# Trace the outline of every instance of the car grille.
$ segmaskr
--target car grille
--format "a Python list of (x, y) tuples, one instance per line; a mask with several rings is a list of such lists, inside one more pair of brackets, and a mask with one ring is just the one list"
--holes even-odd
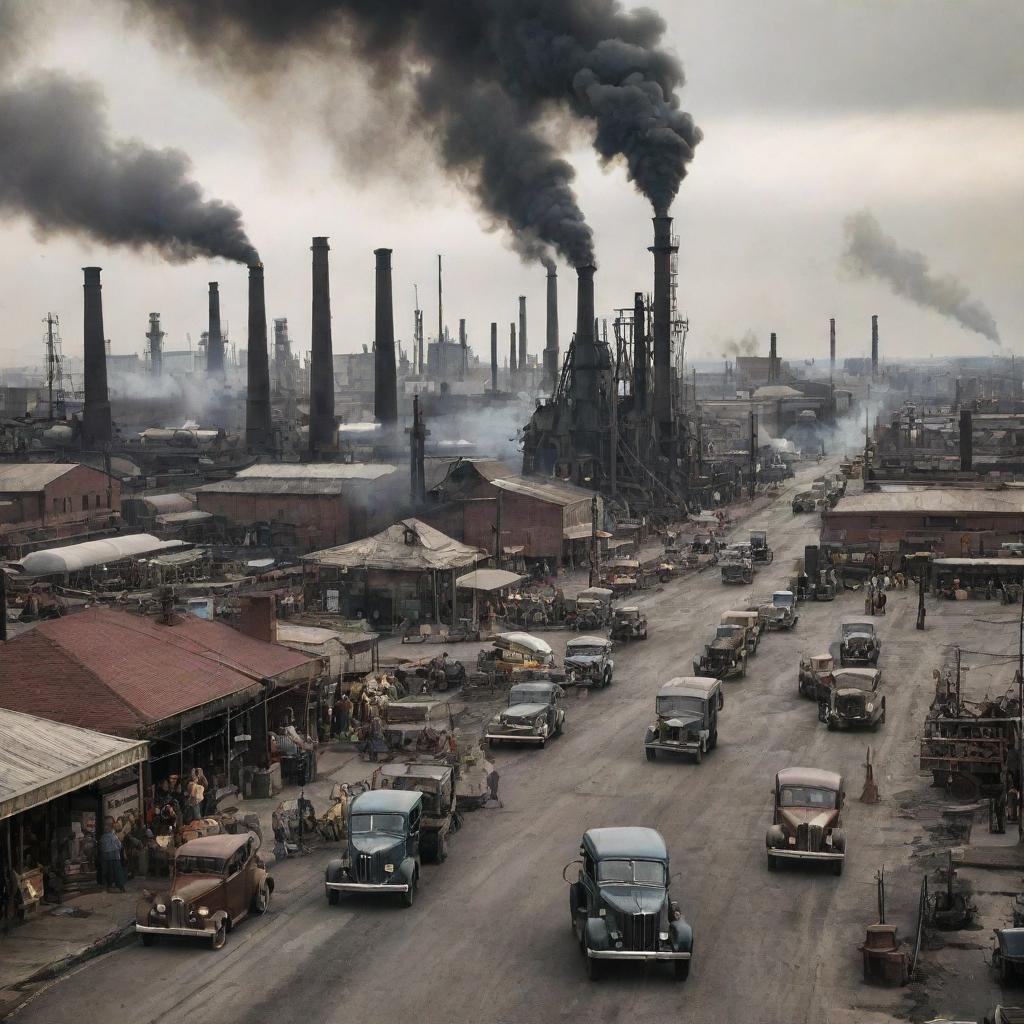
[(823, 838), (823, 830), (821, 826), (810, 825), (809, 823), (801, 823), (797, 830), (797, 842), (798, 848), (810, 852), (820, 852)]
[(639, 913), (625, 916), (623, 923), (623, 943), (625, 949), (635, 951), (649, 951), (657, 949), (658, 935), (658, 915), (651, 913)]
[(838, 710), (844, 717), (851, 718), (860, 718), (864, 717), (864, 706), (857, 698), (840, 698), (838, 702)]
[(173, 897), (170, 902), (169, 927), (180, 928), (188, 927), (187, 915), (184, 900), (180, 897)]
[(385, 881), (383, 866), (385, 862), (383, 854), (377, 853), (373, 854), (357, 853), (352, 866), (355, 879), (358, 883), (381, 884)]

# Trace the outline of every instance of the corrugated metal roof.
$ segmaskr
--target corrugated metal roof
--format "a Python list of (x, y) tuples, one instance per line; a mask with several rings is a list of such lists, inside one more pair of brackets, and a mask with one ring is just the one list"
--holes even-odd
[(1024, 514), (1024, 494), (1017, 492), (954, 488), (923, 488), (915, 490), (909, 488), (844, 496), (834, 509), (824, 515), (832, 517), (848, 514), (875, 514), (892, 512), (925, 513), (944, 515), (967, 514)]
[(95, 606), (82, 612), (43, 622), (9, 641), (0, 655), (0, 707), (41, 715), (74, 725), (131, 736), (148, 726), (231, 696), (246, 700), (263, 692), (263, 682), (307, 666), (313, 673), (320, 663), (285, 647), (255, 639), (224, 624), (184, 615), (170, 626), (139, 615)]
[(594, 492), (566, 483), (557, 483), (521, 476), (510, 476), (491, 480), (492, 484), (499, 489), (532, 497), (565, 507), (594, 499)]
[(201, 522), (212, 518), (214, 514), (196, 509), (190, 510), (163, 514), (155, 516), (155, 521), (161, 525), (180, 525)]
[(196, 503), (193, 499), (182, 493), (165, 493), (167, 494), (141, 495), (141, 499), (154, 511), (161, 514), (177, 513), (195, 509)]
[(165, 541), (148, 534), (134, 534), (37, 551), (26, 555), (20, 562), (26, 573), (38, 576), (74, 572), (93, 566), (116, 562), (134, 556), (140, 556), (183, 546), (184, 542), (175, 540)]
[(76, 463), (32, 463), (28, 464), (0, 464), (0, 493), (21, 493), (41, 491), (50, 483), (78, 467)]
[(0, 821), (89, 784), (146, 759), (148, 746), (146, 742), (129, 740), (6, 709), (0, 708)]
[(318, 479), (266, 478), (259, 477), (244, 479), (237, 478), (211, 483), (197, 488), (197, 494), (238, 494), (316, 496), (333, 496), (347, 493), (351, 485), (351, 481), (336, 479)]
[(365, 480), (372, 481), (397, 473), (397, 467), (389, 464), (365, 463), (325, 463), (303, 464), (281, 463), (263, 463), (250, 466), (243, 469), (236, 475), (236, 479), (272, 478), (282, 480), (288, 479), (327, 480)]

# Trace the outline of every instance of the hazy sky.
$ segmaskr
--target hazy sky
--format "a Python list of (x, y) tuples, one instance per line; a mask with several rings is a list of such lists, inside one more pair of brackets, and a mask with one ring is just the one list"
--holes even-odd
[[(993, 350), (990, 342), (890, 294), (880, 283), (849, 280), (839, 268), (843, 216), (866, 207), (901, 244), (926, 252), (935, 271), (955, 274), (994, 314), (1006, 347), (1020, 353), (1024, 150), (1024, 4), (1013, 0), (651, 0), (669, 23), (667, 43), (683, 59), (689, 80), (682, 97), (705, 135), (673, 210), (681, 239), (679, 296), (691, 324), (688, 352), (717, 358), (726, 340), (754, 330), (766, 351), (768, 331), (777, 330), (784, 358), (826, 354), (828, 317), (837, 317), (840, 356), (866, 353), (871, 312), (880, 314), (883, 354), (973, 353)], [(155, 39), (146, 27), (123, 17), (128, 3), (60, 0), (33, 30), (24, 67), (51, 67), (92, 79), (105, 90), (114, 134), (187, 151), (206, 194), (238, 204), (266, 266), (268, 317), (287, 316), (299, 350), (308, 349), (310, 237), (330, 235), (335, 351), (355, 350), (372, 339), (374, 247), (394, 248), (396, 327), (403, 340), (411, 334), (414, 284), (418, 283), (428, 329), (436, 322), (436, 253), (445, 253), (445, 319), (454, 331), (463, 315), (477, 352), (486, 354), (489, 322), (499, 320), (504, 341), (521, 293), (530, 298), (530, 351), (543, 347), (544, 270), (522, 264), (479, 216), (469, 196), (437, 173), (424, 140), (400, 137), (349, 64), (294, 67), (256, 96), (189, 58), (175, 38)], [(38, 361), (46, 311), (60, 314), (66, 355), (81, 352), (81, 265), (103, 266), (105, 322), (114, 352), (142, 351), (149, 312), (161, 312), (168, 347), (180, 348), (206, 328), (206, 282), (218, 279), (232, 339), (245, 346), (246, 270), (217, 260), (169, 266), (156, 256), (57, 236), (36, 237), (25, 219), (0, 220), (0, 366)], [(617, 167), (602, 170), (582, 131), (572, 148), (580, 202), (597, 236), (599, 311), (631, 305), (633, 291), (651, 289), (650, 210)], [(574, 324), (575, 274), (560, 267), (563, 346)], [(359, 135), (369, 121), (387, 141), (394, 158), (369, 161)]]

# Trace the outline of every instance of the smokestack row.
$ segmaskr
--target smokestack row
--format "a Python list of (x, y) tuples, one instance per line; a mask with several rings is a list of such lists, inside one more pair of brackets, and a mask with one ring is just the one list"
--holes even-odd
[(309, 449), (311, 456), (336, 447), (332, 331), (330, 301), (329, 256), (330, 249), (327, 237), (312, 238), (312, 320), (309, 413)]
[(270, 387), (264, 278), (264, 268), (262, 263), (256, 263), (249, 266), (249, 284), (246, 424), (246, 445), (252, 449), (265, 449), (270, 447), (272, 442)]
[(654, 218), (654, 244), (650, 249), (654, 257), (653, 336), (654, 390), (654, 412), (660, 440), (664, 449), (670, 441), (673, 427), (671, 381), (671, 258), (679, 249), (672, 244), (671, 229), (672, 219), (666, 215), (659, 215)]
[[(375, 358), (375, 385), (374, 408), (376, 419), (385, 426), (393, 426), (397, 421), (397, 373), (396, 368), (392, 289), (391, 249), (381, 248), (375, 250), (376, 266), (375, 338), (374, 346)], [(440, 260), (439, 256), (439, 289), (440, 285)]]
[(217, 282), (209, 282), (207, 361), (207, 375), (212, 376), (224, 376), (224, 348), (221, 327), (219, 292), (219, 286)]
[(83, 332), (84, 354), (84, 407), (82, 427), (83, 442), (87, 446), (102, 445), (112, 441), (112, 424), (107, 382), (106, 350), (104, 333), (100, 276), (102, 268), (96, 267), (83, 268), (84, 280), (84, 313)]
[(547, 274), (547, 289), (546, 346), (544, 352), (544, 364), (545, 378), (548, 382), (553, 392), (557, 386), (559, 373), (559, 337), (557, 287), (557, 271), (553, 264), (548, 267)]

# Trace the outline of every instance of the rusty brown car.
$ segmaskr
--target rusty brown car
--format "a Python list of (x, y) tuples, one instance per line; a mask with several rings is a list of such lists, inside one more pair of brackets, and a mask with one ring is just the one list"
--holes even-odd
[(136, 930), (145, 945), (151, 945), (157, 937), (196, 938), (208, 942), (214, 950), (225, 946), (228, 932), (250, 913), (261, 914), (267, 912), (274, 883), (258, 854), (260, 839), (252, 832), (202, 837), (185, 843), (176, 851), (169, 888), (166, 892), (145, 895), (139, 902), (136, 911)]
[(845, 795), (842, 777), (837, 773), (811, 768), (792, 767), (777, 773), (774, 791), (773, 822), (766, 834), (767, 861), (769, 870), (774, 870), (781, 859), (829, 862), (836, 876), (842, 873), (846, 851), (846, 838), (841, 826), (841, 816)]

